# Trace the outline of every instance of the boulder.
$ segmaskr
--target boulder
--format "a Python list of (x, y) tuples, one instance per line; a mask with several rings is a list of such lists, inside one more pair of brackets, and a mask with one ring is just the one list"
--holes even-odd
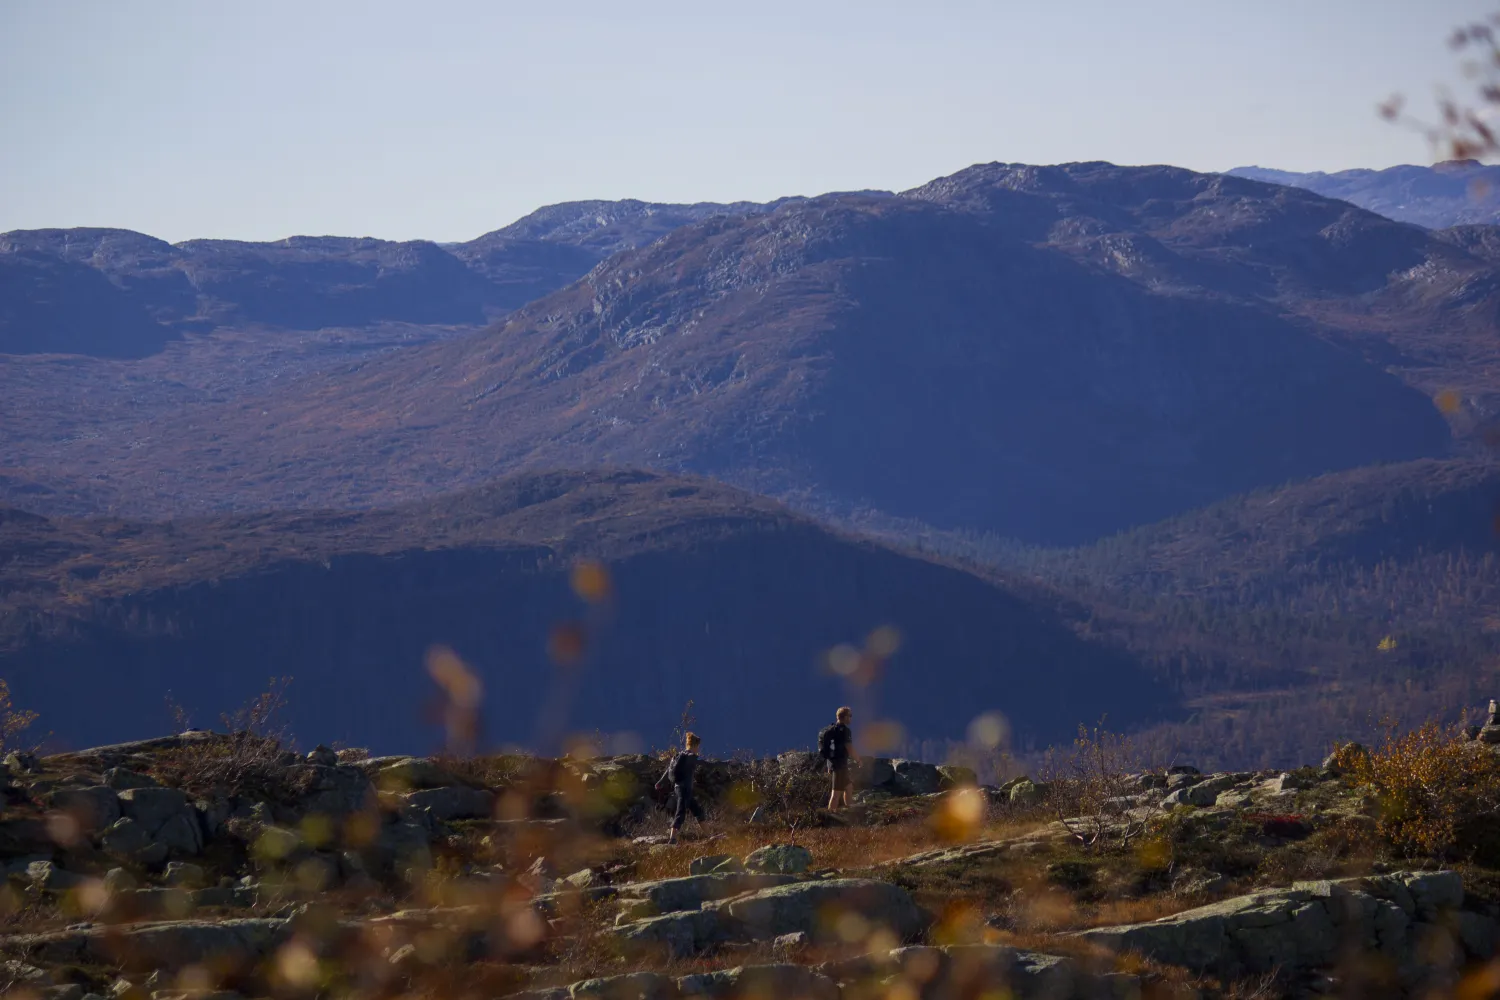
[(194, 888), (202, 886), (206, 880), (206, 874), (202, 866), (181, 862), (172, 862), (167, 864), (163, 872), (163, 881), (167, 886)]
[(1008, 794), (1010, 803), (1019, 806), (1033, 806), (1042, 802), (1046, 795), (1046, 784), (1035, 782), (1029, 778), (1022, 778), (1011, 785)]
[(792, 844), (764, 845), (745, 857), (743, 866), (745, 870), (753, 872), (789, 875), (801, 874), (809, 868), (812, 862), (812, 854), (803, 846)]
[(306, 755), (305, 760), (310, 764), (328, 766), (334, 766), (338, 764), (339, 760), (337, 752), (326, 746), (320, 744)]
[(892, 761), (892, 766), (895, 773), (894, 785), (902, 794), (921, 795), (936, 793), (941, 789), (942, 778), (936, 766), (919, 761), (897, 759)]
[(1220, 794), (1233, 788), (1240, 780), (1236, 775), (1222, 774), (1194, 781), (1190, 784), (1183, 785), (1170, 792), (1162, 802), (1163, 807), (1168, 808), (1179, 805), (1189, 805), (1199, 807), (1214, 806)]
[(103, 830), (121, 817), (121, 804), (114, 789), (102, 786), (79, 788), (64, 788), (54, 791), (47, 796), (47, 803), (51, 809), (67, 814), (77, 821), (82, 832), (91, 834)]
[(1456, 916), (1464, 896), (1457, 872), (1431, 872), (1296, 883), (1289, 889), (1271, 890), (1233, 898), (1147, 923), (1081, 931), (1074, 936), (1111, 949), (1132, 951), (1157, 961), (1223, 976), (1261, 975), (1275, 970), (1294, 971), (1330, 965), (1346, 944), (1382, 953), (1401, 966), (1412, 962), (1415, 948), (1437, 928), (1452, 923), (1480, 948), (1493, 937), (1480, 922), (1470, 920), (1466, 935)]
[(862, 758), (854, 774), (855, 783), (863, 788), (878, 789), (886, 788), (895, 784), (896, 774), (893, 762), (890, 758), (878, 757)]
[(978, 787), (977, 775), (973, 769), (965, 766), (949, 764), (944, 764), (937, 767), (940, 779), (940, 784), (942, 789), (969, 787)]
[(116, 857), (151, 866), (159, 864), (167, 858), (168, 850), (166, 846), (153, 838), (143, 825), (134, 819), (127, 816), (118, 820), (100, 835), (100, 846), (105, 852)]
[(732, 855), (711, 855), (693, 859), (690, 863), (689, 874), (694, 875), (737, 872), (743, 870), (743, 865), (740, 860)]
[(460, 784), (456, 776), (432, 760), (425, 758), (403, 758), (379, 768), (376, 777), (376, 783), (381, 789), (410, 790), (441, 788)]
[(796, 883), (762, 890), (730, 899), (719, 905), (733, 923), (736, 935), (752, 940), (772, 940), (786, 934), (805, 932), (815, 943), (839, 940), (838, 922), (846, 915), (891, 930), (899, 940), (914, 938), (931, 921), (904, 889), (888, 882), (862, 879), (830, 879), (821, 881)]
[(627, 884), (619, 887), (622, 909), (636, 919), (673, 912), (698, 909), (707, 902), (726, 899), (739, 894), (796, 883), (797, 878), (787, 875), (751, 873), (716, 873)]
[(679, 987), (674, 979), (656, 972), (637, 972), (627, 974), (581, 981), (572, 985), (567, 993), (572, 1000), (675, 1000), (679, 995)]
[(104, 785), (118, 791), (135, 788), (158, 787), (159, 783), (151, 776), (143, 774), (121, 767), (113, 767), (103, 772)]
[(27, 867), (26, 876), (31, 885), (45, 892), (60, 893), (76, 888), (87, 880), (84, 876), (60, 868), (50, 860), (33, 861)]
[(118, 793), (121, 809), (125, 817), (134, 820), (157, 843), (169, 853), (196, 855), (202, 852), (203, 834), (197, 813), (184, 793), (176, 789), (156, 787), (126, 789)]
[(305, 815), (321, 815), (337, 818), (347, 816), (374, 808), (377, 801), (375, 786), (363, 771), (353, 765), (313, 765), (308, 789), (300, 804), (299, 811)]
[(427, 789), (406, 794), (404, 804), (409, 808), (427, 810), (436, 820), (447, 821), (465, 819), (488, 819), (493, 813), (495, 797), (490, 791), (462, 786), (454, 786)]
[(289, 935), (289, 921), (280, 919), (244, 918), (215, 921), (167, 921), (119, 926), (85, 926), (47, 933), (12, 936), (6, 939), (7, 948), (24, 959), (59, 965), (81, 965), (116, 966), (120, 955), (127, 955), (143, 968), (175, 969), (211, 962), (220, 967), (249, 967), (267, 958)]
[(794, 998), (798, 1000), (838, 1000), (840, 994), (838, 984), (827, 976), (805, 967), (787, 963), (738, 967), (683, 977), (676, 982), (683, 998), (701, 997), (713, 1000), (736, 997)]

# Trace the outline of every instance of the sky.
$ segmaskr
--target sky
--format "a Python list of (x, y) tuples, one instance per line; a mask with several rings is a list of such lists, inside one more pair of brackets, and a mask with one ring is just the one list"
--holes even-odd
[(1451, 28), (1500, 10), (1497, 0), (1047, 0), (697, 3), (309, 0), (228, 3), (168, 0), (0, 0), (0, 229), (94, 226), (132, 228), (172, 241), (203, 237), (267, 240), (300, 234), (465, 241), (551, 203), (587, 198), (725, 202), (858, 189), (902, 190), (982, 161), (1168, 163), (1211, 172), (1250, 164), (1296, 170), (1332, 170), (1431, 161), (1423, 136), (1378, 120), (1374, 106), (1399, 91), (1416, 111), (1431, 109), (1436, 85), (1461, 83), (1447, 40)]

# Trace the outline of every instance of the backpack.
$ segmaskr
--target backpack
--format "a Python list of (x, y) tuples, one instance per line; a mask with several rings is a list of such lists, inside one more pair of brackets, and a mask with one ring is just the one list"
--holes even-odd
[(826, 727), (820, 731), (818, 738), (819, 754), (825, 761), (833, 761), (833, 736), (837, 724)]

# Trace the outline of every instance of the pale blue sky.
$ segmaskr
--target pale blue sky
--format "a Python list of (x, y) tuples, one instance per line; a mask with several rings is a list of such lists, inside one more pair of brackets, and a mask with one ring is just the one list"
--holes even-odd
[(544, 204), (589, 197), (681, 201), (754, 199), (862, 188), (900, 189), (984, 161), (1169, 163), (1210, 171), (1251, 164), (1306, 171), (1427, 161), (1424, 139), (1376, 120), (1373, 105), (1398, 90), (1428, 107), (1435, 83), (1457, 79), (1445, 38), (1450, 27), (1500, 8), (1493, 0), (1157, 0), (922, 2), (593, 3), (144, 0), (0, 0), (0, 229), (89, 225), (134, 228), (174, 241), (194, 237), (273, 239), (300, 233), (462, 240), (498, 227)]

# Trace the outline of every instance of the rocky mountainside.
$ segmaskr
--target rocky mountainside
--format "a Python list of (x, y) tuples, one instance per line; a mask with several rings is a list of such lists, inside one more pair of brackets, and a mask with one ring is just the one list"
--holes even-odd
[(53, 393), (76, 374), (16, 367), (8, 465), (37, 490), (11, 499), (45, 511), (115, 510), (156, 515), (209, 508), (302, 505), (371, 506), (465, 486), (513, 469), (622, 463), (705, 474), (812, 505), (860, 507), (1048, 543), (1081, 542), (1252, 489), (1343, 468), (1444, 454), (1453, 431), (1429, 398), (1461, 376), (1458, 430), (1482, 419), (1495, 347), (1485, 325), (1500, 295), (1494, 263), (1479, 243), (1462, 244), (1301, 190), (1175, 169), (991, 164), (972, 168), (899, 196), (839, 195), (792, 202), (761, 214), (709, 218), (610, 259), (580, 281), (528, 305), (485, 331), (381, 355), (230, 398), (155, 406), (136, 387), (116, 431), (58, 434), (53, 414), (67, 405)]
[[(334, 982), (345, 997), (438, 996), (474, 1000), (743, 1000), (774, 995), (830, 1000), (896, 991), (936, 999), (999, 994), (1023, 1000), (1091, 1000), (1481, 996), (1454, 983), (1487, 981), (1500, 938), (1493, 850), (1455, 868), (1399, 854), (1386, 823), (1368, 816), (1371, 786), (1335, 758), (1290, 772), (1201, 772), (1190, 766), (1104, 770), (1108, 819), (1076, 811), (1077, 780), (988, 782), (966, 767), (870, 757), (857, 775), (853, 807), (834, 815), (819, 808), (827, 778), (800, 753), (700, 762), (697, 793), (713, 812), (668, 843), (664, 805), (650, 789), (664, 761), (648, 755), (382, 757), (319, 745), (305, 755), (253, 732), (192, 732), (47, 756), (11, 752), (0, 775), (0, 855), (9, 917), (0, 932), (0, 989), (28, 1000), (123, 996), (297, 997)], [(1481, 771), (1493, 748), (1474, 740), (1452, 749)]]
[(1447, 161), (1434, 166), (1402, 165), (1378, 170), (1356, 169), (1328, 173), (1322, 172), (1301, 173), (1252, 166), (1236, 168), (1228, 172), (1232, 176), (1307, 189), (1321, 195), (1346, 201), (1395, 220), (1437, 229), (1466, 225), (1492, 225), (1500, 221), (1500, 167), (1471, 161)]
[(191, 240), (174, 245), (140, 233), (115, 229), (32, 230), (0, 233), (0, 354), (57, 353), (129, 358), (149, 356), (183, 333), (250, 326), (306, 330), (388, 323), (474, 326), (577, 279), (611, 253), (651, 242), (677, 226), (724, 214), (747, 214), (768, 208), (751, 203), (678, 205), (595, 201), (553, 205), (469, 242), (440, 247), (432, 242), (301, 236), (265, 243), (224, 240)]
[[(961, 738), (973, 717), (990, 709), (1010, 714), (1021, 746), (1045, 745), (1106, 710), (1138, 722), (1172, 715), (1173, 700), (1121, 653), (1077, 638), (1067, 609), (1041, 593), (827, 531), (771, 503), (708, 482), (619, 472), (525, 476), (430, 502), (370, 512), (290, 512), (159, 523), (44, 518), (11, 510), (0, 514), (0, 670), (20, 703), (40, 712), (59, 741), (132, 737), (162, 724), (168, 695), (197, 719), (212, 720), (257, 695), (271, 674), (294, 677), (290, 723), (391, 751), (426, 747), (435, 736), (423, 708), (437, 693), (422, 664), (432, 645), (448, 645), (483, 679), (488, 739), (533, 746), (553, 724), (667, 741), (690, 699), (701, 731), (720, 751), (811, 743), (835, 706), (850, 700), (849, 678), (875, 681), (855, 702), (868, 722), (877, 713), (896, 719), (911, 738)], [(611, 585), (590, 604), (569, 584), (573, 565), (583, 559), (605, 561)], [(859, 659), (858, 649), (882, 625), (896, 628), (900, 647), (891, 659)]]
[(1457, 722), (1456, 706), (1471, 705), (1500, 680), (1495, 603), (1500, 597), (1500, 540), (1495, 527), (1500, 494), (1500, 466), (1489, 460), (1425, 460), (1335, 473), (1278, 488), (1260, 490), (1081, 547), (1060, 550), (1025, 547), (1000, 537), (865, 520), (855, 526), (938, 555), (1028, 578), (1090, 609), (1090, 634), (1132, 652), (1184, 700), (1190, 715), (1163, 729), (1207, 763), (1285, 764), (1325, 750), (1334, 733), (1371, 737), (1386, 718), (1412, 725), (1433, 717)]

